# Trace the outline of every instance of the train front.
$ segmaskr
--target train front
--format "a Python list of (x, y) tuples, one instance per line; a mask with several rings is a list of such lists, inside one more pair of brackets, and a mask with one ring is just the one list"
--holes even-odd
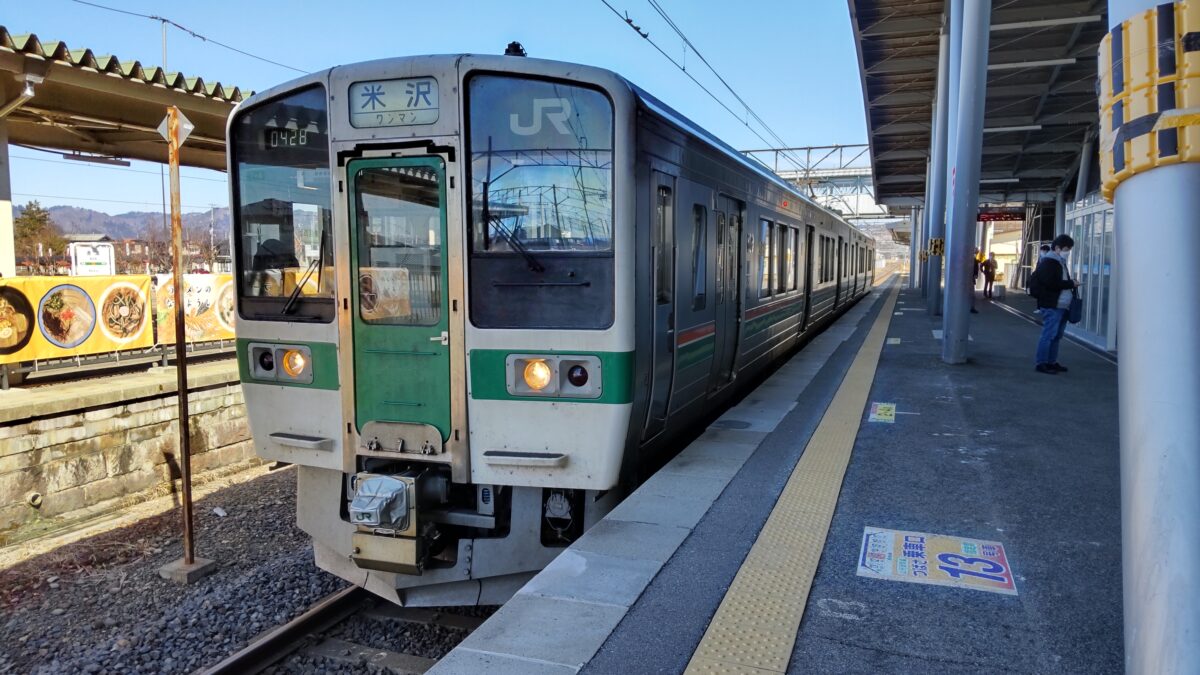
[(627, 441), (633, 396), (633, 105), (626, 85), (605, 71), (519, 57), (406, 57), (337, 68), (258, 94), (239, 107), (228, 124), (238, 290), (238, 360), (257, 454), (298, 466), (298, 525), (313, 537), (319, 566), (403, 605), (500, 603), (613, 505)]

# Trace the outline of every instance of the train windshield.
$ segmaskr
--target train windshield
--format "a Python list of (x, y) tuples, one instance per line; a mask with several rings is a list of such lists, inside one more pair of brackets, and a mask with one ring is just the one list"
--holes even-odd
[(241, 315), (252, 320), (331, 321), (335, 314), (332, 262), (332, 213), (329, 159), (328, 115), (324, 87), (315, 86), (240, 112), (230, 129), (235, 191), (234, 234)]
[(472, 253), (514, 252), (530, 258), (542, 252), (591, 252), (612, 250), (612, 212), (613, 107), (605, 95), (597, 90), (554, 82), (479, 74), (469, 81), (472, 221)]

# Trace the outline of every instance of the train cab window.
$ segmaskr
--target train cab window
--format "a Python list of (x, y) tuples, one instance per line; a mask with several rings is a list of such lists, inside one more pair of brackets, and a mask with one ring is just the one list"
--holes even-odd
[(692, 261), (692, 285), (693, 291), (692, 310), (701, 310), (705, 308), (706, 302), (707, 224), (707, 212), (704, 206), (697, 204), (693, 206)]
[(480, 328), (552, 328), (603, 329), (611, 326), (614, 316), (613, 193), (614, 108), (608, 96), (598, 88), (540, 78), (508, 76), (483, 72), (469, 75), (466, 84), (468, 164), (468, 215), (470, 320)]
[(335, 315), (335, 276), (333, 272), (332, 207), (327, 107), (325, 89), (318, 85), (237, 112), (230, 126), (234, 200), (233, 223), (240, 315), (246, 319), (263, 320), (331, 322)]

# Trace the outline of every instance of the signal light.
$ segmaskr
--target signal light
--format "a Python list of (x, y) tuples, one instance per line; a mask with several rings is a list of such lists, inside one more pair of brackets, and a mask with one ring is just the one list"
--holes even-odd
[(588, 371), (582, 365), (574, 365), (568, 370), (567, 377), (568, 381), (575, 387), (582, 387), (587, 384), (589, 376)]

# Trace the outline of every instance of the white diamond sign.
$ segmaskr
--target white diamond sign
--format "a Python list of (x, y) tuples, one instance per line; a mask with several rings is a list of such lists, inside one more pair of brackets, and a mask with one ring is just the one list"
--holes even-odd
[[(178, 114), (179, 126), (179, 144), (182, 145), (195, 128), (194, 124), (180, 111)], [(156, 129), (165, 140), (170, 141), (168, 125), (169, 125), (169, 115), (165, 117)]]

